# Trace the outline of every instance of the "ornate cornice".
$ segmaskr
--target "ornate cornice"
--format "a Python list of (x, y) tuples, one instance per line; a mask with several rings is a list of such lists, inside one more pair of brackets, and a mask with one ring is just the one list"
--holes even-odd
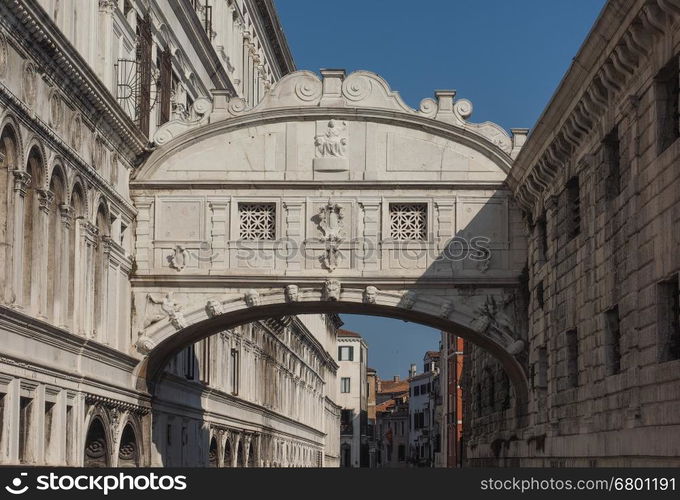
[(295, 63), (283, 29), (280, 23), (276, 9), (272, 0), (253, 0), (260, 14), (263, 25), (264, 31), (278, 63), (281, 71), (281, 77), (296, 70)]
[(522, 206), (532, 211), (541, 204), (541, 199), (565, 171), (577, 151), (592, 139), (594, 127), (606, 112), (623, 102), (625, 107), (629, 101), (622, 93), (641, 65), (645, 63), (652, 50), (656, 37), (663, 35), (680, 15), (680, 0), (611, 0), (605, 7), (549, 104), (539, 119), (536, 126), (516, 160), (507, 181)]
[(149, 413), (150, 408), (145, 407), (111, 398), (93, 394), (87, 393), (85, 395), (85, 400), (86, 404), (99, 407), (103, 407), (109, 409), (115, 409), (121, 411), (125, 411), (139, 415), (145, 415)]

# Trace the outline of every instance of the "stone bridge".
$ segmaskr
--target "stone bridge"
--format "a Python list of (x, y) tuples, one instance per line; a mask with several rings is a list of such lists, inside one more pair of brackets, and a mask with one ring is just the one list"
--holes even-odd
[(472, 103), (455, 97), (455, 91), (436, 91), (435, 98), (423, 100), (418, 111), (408, 107), (380, 76), (360, 70), (347, 76), (343, 70), (322, 70), (322, 78), (305, 70), (285, 76), (254, 109), (220, 91), (195, 103), (188, 119), (168, 122), (155, 136), (157, 148), (131, 181), (131, 195), (138, 212), (136, 227), (136, 268), (133, 280), (133, 342), (145, 357), (137, 369), (137, 387), (151, 391), (164, 363), (175, 353), (193, 342), (237, 325), (268, 317), (316, 312), (357, 313), (397, 318), (451, 331), (491, 352), (504, 366), (521, 407), (526, 400), (526, 305), (521, 281), (526, 259), (526, 243), (520, 214), (504, 181), (526, 137), (526, 130), (514, 130), (511, 136), (494, 123), (471, 124)]

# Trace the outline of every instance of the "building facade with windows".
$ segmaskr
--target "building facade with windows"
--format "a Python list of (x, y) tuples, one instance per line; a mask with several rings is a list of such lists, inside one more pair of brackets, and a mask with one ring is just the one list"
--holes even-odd
[(409, 377), (409, 398), (408, 402), (410, 427), (409, 432), (409, 460), (415, 467), (434, 467), (439, 461), (441, 433), (440, 429), (441, 419), (441, 408), (439, 368), (439, 352), (432, 351), (426, 353), (423, 359), (423, 373)]
[(341, 467), (369, 467), (368, 420), (368, 392), (367, 369), (368, 347), (367, 343), (358, 333), (340, 329), (337, 334), (338, 366), (337, 377), (339, 385), (337, 404), (341, 407), (340, 438)]
[[(271, 85), (295, 68), (271, 1), (181, 1), (172, 2), (125, 0), (77, 1), (29, 0), (4, 2), (0, 6), (0, 326), (4, 346), (0, 366), (0, 464), (103, 465), (317, 466), (338, 464), (339, 409), (336, 399), (335, 332), (341, 322), (333, 315), (287, 317), (235, 328), (187, 348), (169, 362), (152, 411), (148, 393), (130, 390), (129, 381), (139, 357), (130, 311), (142, 308), (147, 326), (178, 311), (186, 298), (161, 288), (138, 299), (131, 295), (131, 279), (143, 254), (135, 253), (135, 233), (144, 234), (143, 204), (134, 206), (128, 184), (136, 166), (143, 161), (161, 126), (200, 118), (203, 102), (215, 87), (255, 105)], [(182, 251), (172, 265), (183, 267)]]
[(466, 463), (547, 466), (677, 466), (680, 462), (680, 415), (677, 411), (680, 370), (680, 312), (678, 276), (680, 272), (680, 135), (679, 108), (680, 5), (677, 1), (612, 0), (607, 3), (517, 159), (507, 180), (523, 210), (530, 237), (525, 293), (528, 312), (529, 345), (526, 362), (532, 397), (519, 421), (526, 420), (527, 429), (518, 435), (514, 412), (510, 410), (507, 381), (493, 360), (466, 343), (465, 404)]

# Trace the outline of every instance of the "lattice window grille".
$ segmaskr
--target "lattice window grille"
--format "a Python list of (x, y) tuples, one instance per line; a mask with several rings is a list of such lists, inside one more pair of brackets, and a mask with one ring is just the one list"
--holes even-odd
[(392, 239), (401, 241), (408, 240), (417, 240), (421, 241), (426, 240), (427, 234), (427, 203), (392, 203), (390, 206), (390, 234)]
[(246, 241), (275, 240), (276, 218), (276, 207), (274, 203), (238, 203), (240, 230), (240, 239)]

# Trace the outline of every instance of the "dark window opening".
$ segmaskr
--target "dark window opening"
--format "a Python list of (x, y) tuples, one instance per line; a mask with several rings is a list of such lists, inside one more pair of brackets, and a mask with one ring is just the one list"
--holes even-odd
[(566, 186), (567, 194), (567, 216), (569, 223), (568, 233), (570, 238), (576, 237), (580, 232), (581, 228), (580, 199), (579, 177), (573, 177), (568, 181)]
[(680, 137), (680, 123), (679, 110), (680, 88), (679, 76), (678, 57), (674, 56), (664, 68), (657, 75), (656, 80), (657, 126), (658, 154), (662, 153)]
[(578, 387), (579, 383), (579, 372), (578, 361), (579, 355), (578, 332), (575, 328), (566, 332), (567, 350), (567, 381), (569, 387)]
[(538, 257), (539, 261), (543, 261), (547, 260), (548, 252), (547, 222), (545, 215), (537, 221), (536, 226), (538, 245), (538, 250), (539, 254)]
[(619, 312), (618, 305), (605, 312), (605, 327), (606, 369), (607, 375), (619, 374), (621, 370), (621, 346), (620, 323)]
[(658, 321), (660, 353), (660, 361), (663, 362), (680, 359), (680, 287), (677, 274), (674, 277), (659, 284), (658, 308), (659, 307)]
[(545, 299), (544, 286), (543, 281), (541, 281), (537, 284), (536, 291), (536, 296), (538, 305), (542, 310), (544, 307), (545, 303)]
[(619, 130), (617, 125), (605, 138), (603, 142), (605, 164), (607, 169), (605, 183), (607, 199), (611, 200), (617, 197), (621, 191), (621, 175), (620, 171), (622, 162), (620, 146)]

